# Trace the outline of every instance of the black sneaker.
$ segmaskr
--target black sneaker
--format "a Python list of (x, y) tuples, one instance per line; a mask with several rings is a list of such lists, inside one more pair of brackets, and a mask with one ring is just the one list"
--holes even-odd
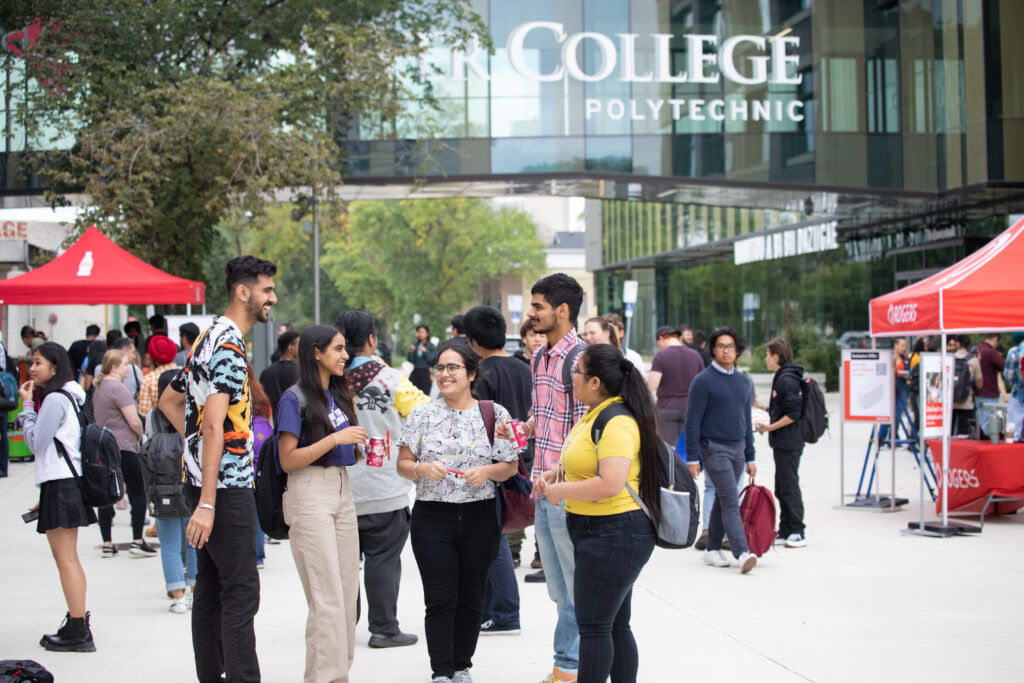
[(487, 620), (481, 624), (480, 631), (480, 635), (521, 635), (521, 628), (517, 625), (503, 625), (495, 624), (493, 620)]
[(534, 556), (529, 566), (534, 569), (541, 569), (542, 565), (539, 554), (535, 552)]
[(707, 544), (708, 530), (704, 529), (700, 536), (694, 544), (694, 548), (699, 551), (706, 550)]
[(528, 574), (524, 578), (524, 582), (535, 583), (542, 583), (546, 582), (545, 574), (543, 569), (538, 570), (538, 571)]
[(136, 556), (143, 557), (152, 557), (157, 555), (157, 551), (153, 548), (143, 541), (142, 543), (132, 542), (129, 548), (129, 553)]
[(110, 545), (112, 546), (103, 546), (102, 551), (101, 558), (108, 559), (117, 556), (118, 552), (117, 547)]
[(521, 563), (520, 553), (512, 553), (513, 566), (515, 570), (520, 567)]
[(418, 637), (414, 634), (399, 632), (395, 634), (372, 634), (368, 642), (368, 646), (372, 648), (388, 648), (409, 646), (418, 642)]

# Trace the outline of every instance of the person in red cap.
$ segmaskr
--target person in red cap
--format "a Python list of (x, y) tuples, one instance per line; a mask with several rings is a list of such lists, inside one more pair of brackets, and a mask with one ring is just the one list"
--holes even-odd
[(148, 354), (155, 364), (154, 369), (145, 375), (140, 386), (138, 397), (138, 411), (144, 419), (157, 404), (158, 396), (158, 383), (160, 375), (167, 370), (180, 367), (173, 362), (179, 347), (167, 336), (162, 334), (156, 334), (149, 339), (147, 347)]

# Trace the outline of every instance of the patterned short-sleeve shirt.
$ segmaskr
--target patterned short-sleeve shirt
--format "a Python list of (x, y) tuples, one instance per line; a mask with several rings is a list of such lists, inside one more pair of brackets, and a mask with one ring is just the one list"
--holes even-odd
[(202, 485), (202, 429), (203, 411), (208, 397), (213, 394), (223, 393), (229, 396), (229, 407), (224, 422), (223, 450), (218, 479), (218, 488), (249, 488), (253, 486), (253, 450), (252, 417), (244, 342), (239, 328), (228, 317), (220, 316), (198, 338), (184, 367), (171, 383), (172, 389), (184, 393), (186, 402), (185, 433), (186, 449), (184, 458), (187, 484), (198, 487)]
[[(517, 448), (511, 440), (495, 438), (494, 445), (490, 444), (482, 414), (478, 406), (464, 411), (450, 408), (443, 399), (438, 399), (414, 408), (405, 423), (400, 441), (401, 445), (408, 446), (420, 463), (441, 462), (448, 469), (461, 472), (472, 467), (488, 465), (495, 461), (509, 462), (517, 459)], [(481, 487), (473, 487), (461, 476), (452, 473), (436, 483), (424, 477), (416, 480), (416, 500), (461, 503), (490, 499), (495, 496), (494, 482), (487, 480)], [(511, 418), (508, 412), (502, 405), (494, 404), (497, 425)]]

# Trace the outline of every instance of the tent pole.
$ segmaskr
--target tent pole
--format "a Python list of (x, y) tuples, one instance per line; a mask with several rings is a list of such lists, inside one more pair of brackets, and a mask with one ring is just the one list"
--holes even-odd
[(942, 472), (943, 476), (942, 489), (942, 510), (941, 525), (944, 527), (948, 526), (948, 496), (950, 440), (952, 412), (951, 407), (951, 379), (947, 372), (947, 336), (944, 330), (941, 335), (942, 355), (942, 374), (943, 380), (942, 384), (943, 396), (943, 438), (942, 453), (943, 463)]

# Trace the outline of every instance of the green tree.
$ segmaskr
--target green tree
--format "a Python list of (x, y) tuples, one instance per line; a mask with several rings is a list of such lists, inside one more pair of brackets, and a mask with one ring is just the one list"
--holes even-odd
[(416, 313), (434, 330), (444, 329), (452, 313), (470, 304), (479, 280), (511, 273), (524, 277), (536, 276), (543, 268), (543, 245), (536, 235), (536, 226), (526, 213), (506, 208), (498, 209), (484, 199), (460, 199), (439, 200), (371, 201), (353, 203), (347, 224), (342, 225), (343, 238), (327, 242), (322, 266), (351, 305), (363, 308), (383, 320), (397, 321), (408, 331)]
[(487, 35), (469, 0), (122, 0), (41, 0), (0, 4), (0, 25), (21, 27), (37, 20), (44, 31), (38, 40), (21, 42), (27, 80), (11, 87), (27, 94), (16, 120), (25, 122), (38, 163), (36, 171), (51, 179), (51, 201), (60, 202), (70, 193), (84, 193), (93, 208), (79, 220), (79, 229), (94, 222), (137, 255), (176, 274), (219, 282), (219, 272), (204, 272), (208, 253), (218, 245), (218, 225), (239, 213), (258, 220), (282, 188), (340, 183), (348, 132), (362, 121), (396, 121), (404, 102), (434, 103), (429, 80), (418, 70), (417, 59), (427, 48), (427, 36), (440, 36), (447, 44), (459, 44), (471, 34)]

